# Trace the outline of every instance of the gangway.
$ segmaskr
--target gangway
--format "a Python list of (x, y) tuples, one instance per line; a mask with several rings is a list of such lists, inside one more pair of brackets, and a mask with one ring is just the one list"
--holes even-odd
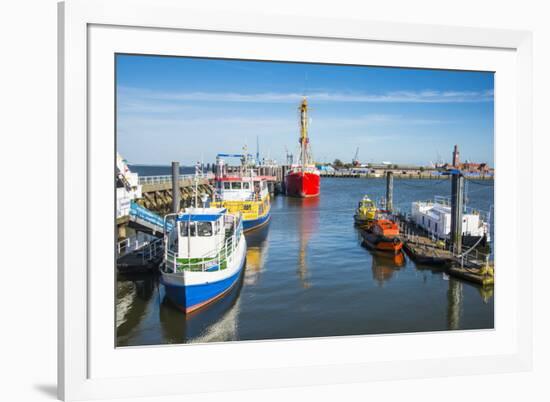
[[(164, 230), (164, 221), (162, 217), (146, 208), (133, 201), (130, 203), (129, 214), (129, 219), (128, 226), (140, 231), (151, 234), (157, 237), (162, 237)], [(167, 229), (171, 231), (171, 224), (168, 223)]]

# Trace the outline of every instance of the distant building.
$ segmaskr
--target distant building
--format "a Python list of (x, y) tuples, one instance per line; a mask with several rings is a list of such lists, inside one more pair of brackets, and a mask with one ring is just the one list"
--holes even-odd
[(456, 168), (459, 168), (460, 162), (460, 155), (458, 149), (458, 145), (454, 145), (454, 148), (452, 156), (452, 166)]
[(490, 175), (494, 174), (494, 169), (490, 168), (487, 163), (477, 163), (471, 162), (467, 160), (463, 163), (460, 162), (460, 154), (458, 149), (458, 145), (454, 145), (452, 157), (452, 164), (445, 163), (445, 164), (436, 166), (439, 168), (448, 169), (458, 169), (466, 174), (473, 175)]
[(462, 164), (461, 163), (459, 167), (462, 171), (470, 173), (475, 173), (486, 174), (490, 172), (490, 170), (489, 166), (485, 163), (480, 163), (466, 162)]

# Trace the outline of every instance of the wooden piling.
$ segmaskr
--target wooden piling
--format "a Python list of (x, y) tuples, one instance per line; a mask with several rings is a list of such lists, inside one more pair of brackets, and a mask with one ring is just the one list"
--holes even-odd
[(461, 254), (462, 250), (462, 227), (463, 213), (464, 177), (460, 172), (452, 173), (452, 183), (451, 206), (451, 243), (453, 246), (453, 252), (457, 255)]
[(178, 213), (180, 208), (180, 200), (179, 177), (179, 162), (173, 161), (172, 164), (172, 213)]
[(390, 213), (393, 209), (393, 172), (387, 170), (386, 175), (386, 208)]

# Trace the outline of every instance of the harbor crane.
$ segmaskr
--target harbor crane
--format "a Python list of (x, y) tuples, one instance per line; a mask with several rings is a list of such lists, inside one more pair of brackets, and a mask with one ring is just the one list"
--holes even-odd
[(357, 147), (356, 150), (354, 157), (352, 160), (352, 165), (355, 166), (359, 166), (360, 164), (359, 160), (358, 159), (359, 147)]
[(287, 146), (285, 146), (286, 160), (287, 165), (291, 166), (293, 163), (293, 154), (289, 153)]

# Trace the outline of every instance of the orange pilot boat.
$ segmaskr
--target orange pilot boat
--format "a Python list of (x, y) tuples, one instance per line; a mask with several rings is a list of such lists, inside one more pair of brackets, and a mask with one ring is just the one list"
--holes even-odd
[(396, 254), (402, 249), (403, 243), (399, 237), (399, 228), (398, 224), (391, 220), (386, 218), (380, 218), (373, 221), (361, 229), (361, 235), (366, 246), (372, 249)]

